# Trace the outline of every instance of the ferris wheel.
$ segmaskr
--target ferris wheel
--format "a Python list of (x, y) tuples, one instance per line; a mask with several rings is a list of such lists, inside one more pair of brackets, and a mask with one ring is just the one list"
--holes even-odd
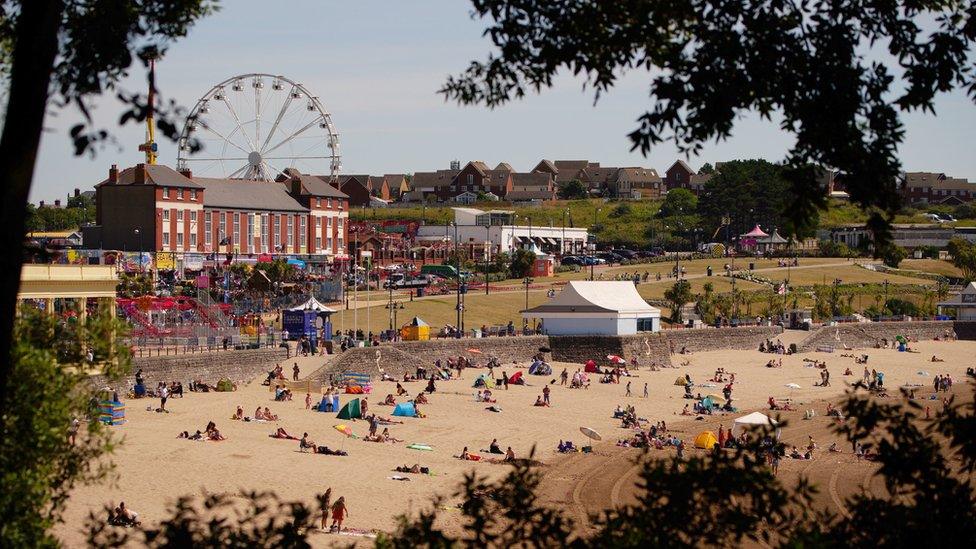
[[(330, 115), (320, 100), (301, 84), (279, 75), (255, 73), (232, 77), (212, 87), (196, 104), (186, 120), (179, 139), (178, 169), (191, 169), (195, 175), (271, 181), (289, 167), (304, 173), (326, 175), (335, 181), (341, 168), (339, 137)], [(198, 152), (192, 151), (194, 139), (201, 146)]]

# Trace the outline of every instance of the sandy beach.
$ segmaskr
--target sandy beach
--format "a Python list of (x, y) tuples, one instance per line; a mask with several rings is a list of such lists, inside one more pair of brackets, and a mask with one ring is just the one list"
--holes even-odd
[[(146, 410), (158, 406), (157, 399), (129, 400), (126, 424), (115, 429), (124, 442), (112, 457), (117, 467), (114, 482), (76, 489), (58, 532), (67, 546), (80, 546), (84, 540), (79, 530), (89, 512), (122, 500), (150, 523), (159, 520), (178, 496), (206, 492), (234, 492), (244, 489), (273, 490), (284, 498), (314, 503), (314, 496), (331, 487), (335, 496), (345, 496), (351, 514), (345, 525), (359, 529), (392, 530), (397, 515), (426, 506), (436, 493), (451, 497), (465, 472), (473, 469), (492, 478), (505, 474), (506, 466), (455, 459), (463, 447), (479, 453), (496, 437), (502, 449), (510, 445), (519, 457), (527, 457), (533, 446), (544, 467), (559, 467), (571, 473), (588, 469), (601, 456), (561, 456), (554, 451), (560, 439), (584, 443), (579, 427), (592, 427), (611, 442), (630, 435), (611, 414), (616, 405), (635, 405), (638, 415), (653, 422), (665, 419), (689, 444), (697, 431), (694, 418), (678, 415), (687, 402), (674, 378), (689, 373), (701, 394), (720, 393), (723, 385), (707, 381), (719, 367), (736, 374), (733, 400), (741, 412), (765, 408), (767, 397), (792, 398), (801, 409), (813, 408), (822, 416), (821, 401), (839, 397), (864, 369), (838, 352), (781, 356), (749, 351), (714, 351), (674, 357), (676, 365), (688, 360), (687, 366), (653, 372), (642, 369), (619, 384), (602, 384), (594, 377), (588, 390), (558, 386), (558, 373), (566, 367), (571, 375), (580, 365), (554, 364), (553, 376), (524, 376), (528, 384), (494, 391), (502, 411), (494, 414), (474, 399), (473, 379), (486, 370), (465, 370), (463, 379), (439, 382), (429, 404), (422, 407), (428, 418), (404, 418), (404, 424), (389, 426), (392, 435), (406, 442), (397, 444), (372, 443), (346, 437), (333, 427), (345, 423), (359, 436), (367, 434), (367, 422), (337, 420), (334, 414), (305, 410), (305, 394), (296, 394), (292, 402), (273, 402), (273, 394), (257, 380), (232, 393), (187, 393), (185, 398), (169, 399), (167, 415)], [(881, 348), (851, 352), (870, 355), (868, 366), (885, 373), (885, 385), (892, 389), (908, 383), (920, 383), (919, 397), (930, 395), (933, 376), (947, 372), (958, 382), (956, 392), (969, 390), (964, 374), (976, 352), (976, 341), (930, 342), (913, 343), (919, 353), (902, 353)], [(300, 453), (296, 441), (268, 438), (280, 426), (299, 438), (305, 431), (318, 444), (348, 451), (348, 458)], [(212, 420), (229, 440), (218, 442), (194, 442), (176, 438), (179, 432), (201, 430)], [(267, 407), (281, 419), (271, 423), (230, 421), (238, 404), (251, 416), (257, 406)], [(366, 396), (371, 410), (388, 416), (393, 407), (377, 405), (395, 388), (394, 382), (374, 382), (373, 394)], [(391, 480), (397, 465), (429, 466), (434, 475), (409, 475), (409, 482)], [(826, 361), (831, 375), (831, 387), (815, 387), (821, 376), (804, 358)], [(544, 385), (554, 379), (551, 408), (532, 406)], [(316, 546), (350, 542), (348, 537), (323, 534), (311, 536)], [(725, 423), (727, 428), (739, 414), (709, 417), (703, 424)], [(425, 389), (423, 381), (404, 384), (411, 396)], [(409, 443), (429, 444), (433, 451), (408, 450)], [(782, 358), (783, 368), (765, 368), (766, 361)], [(630, 381), (632, 397), (625, 397), (626, 381)], [(443, 513), (448, 524), (459, 514)], [(516, 369), (510, 364), (501, 369), (511, 375)], [(794, 439), (788, 428), (783, 434), (785, 441)], [(799, 384), (799, 390), (784, 387), (788, 383)], [(946, 362), (929, 362), (935, 354)], [(824, 449), (832, 440), (817, 440)], [(646, 382), (649, 398), (641, 397)], [(842, 375), (849, 366), (855, 376)], [(355, 397), (343, 394), (342, 403)], [(791, 424), (799, 432), (799, 421)]]

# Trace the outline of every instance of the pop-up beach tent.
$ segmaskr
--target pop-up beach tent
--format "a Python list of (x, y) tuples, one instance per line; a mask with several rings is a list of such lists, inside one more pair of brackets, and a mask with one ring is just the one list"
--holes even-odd
[(494, 381), (487, 373), (483, 373), (475, 379), (472, 387), (484, 387), (489, 388), (494, 385)]
[(539, 361), (532, 364), (529, 369), (529, 375), (552, 375), (552, 370), (551, 366), (547, 363)]
[(597, 365), (595, 361), (591, 359), (592, 360), (588, 360), (585, 364), (585, 372), (589, 373), (593, 373), (597, 372)]
[(707, 449), (711, 449), (719, 443), (714, 433), (710, 431), (703, 431), (694, 439), (694, 445), (696, 448)]
[(362, 418), (360, 405), (360, 401), (358, 398), (350, 401), (342, 408), (336, 417), (339, 419), (357, 419)]
[(340, 400), (338, 395), (332, 395), (331, 398), (326, 398), (326, 396), (323, 396), (320, 402), (317, 406), (317, 411), (322, 412), (334, 412), (339, 408)]
[[(764, 414), (760, 412), (754, 412), (736, 419), (735, 420), (731, 432), (733, 436), (737, 436), (742, 430), (754, 426), (776, 426), (777, 422)], [(777, 438), (779, 434), (779, 430), (777, 428)]]
[(510, 384), (524, 384), (522, 371), (517, 371), (509, 377), (508, 382)]
[(407, 417), (416, 417), (416, 410), (413, 402), (408, 402), (399, 403), (395, 408), (392, 415), (394, 416)]

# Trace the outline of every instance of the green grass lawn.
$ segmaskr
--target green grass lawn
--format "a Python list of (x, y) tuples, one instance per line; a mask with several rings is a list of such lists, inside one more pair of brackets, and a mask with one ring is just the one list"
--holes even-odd
[[(773, 281), (784, 280), (789, 275), (792, 286), (808, 286), (832, 283), (835, 278), (841, 279), (843, 285), (869, 283), (881, 284), (886, 280), (895, 285), (935, 286), (935, 281), (907, 276), (873, 272), (841, 258), (800, 258), (801, 268), (777, 268), (775, 260), (754, 260), (756, 269), (773, 268), (756, 274)], [(515, 279), (491, 286), (497, 290), (488, 296), (474, 289), (465, 296), (465, 328), (479, 327), (483, 325), (503, 325), (511, 321), (521, 327), (521, 311), (525, 306), (525, 293)], [(410, 301), (407, 295), (399, 294), (394, 298), (403, 303), (405, 308), (397, 312), (397, 324), (404, 324), (414, 316), (419, 316), (435, 328), (456, 324), (455, 294)], [(358, 326), (376, 332), (388, 328), (390, 315), (385, 306), (388, 295), (384, 292), (372, 292), (368, 329), (366, 307), (360, 308), (357, 314), (350, 310), (344, 310), (332, 317), (335, 328), (352, 328), (354, 316), (358, 316)], [(720, 276), (725, 259), (704, 259), (682, 262), (689, 276), (704, 274), (707, 266), (712, 266), (716, 276), (690, 279), (693, 294), (701, 294), (706, 283), (711, 283), (718, 294), (731, 292), (731, 282), (728, 277)], [(589, 269), (575, 273), (559, 273), (556, 277), (536, 280), (528, 295), (528, 306), (533, 307), (546, 301), (546, 290), (551, 287), (558, 289), (568, 281), (589, 278)], [(597, 269), (597, 276), (602, 273), (605, 280), (617, 273), (649, 272), (652, 276), (657, 272), (667, 273), (673, 263), (659, 263)], [(665, 277), (660, 280), (638, 285), (638, 291), (646, 300), (664, 300), (664, 292), (674, 284), (674, 280)], [(952, 268), (947, 262), (924, 260), (903, 263), (903, 267), (927, 271)], [(737, 289), (744, 292), (768, 291), (772, 289), (769, 285), (741, 280), (736, 280)], [(869, 296), (859, 297), (866, 307), (871, 304)], [(746, 266), (749, 260), (737, 260), (737, 266)], [(360, 303), (365, 303), (365, 292), (359, 292)], [(810, 305), (805, 296), (801, 301), (801, 305)], [(762, 305), (756, 305), (758, 313)]]

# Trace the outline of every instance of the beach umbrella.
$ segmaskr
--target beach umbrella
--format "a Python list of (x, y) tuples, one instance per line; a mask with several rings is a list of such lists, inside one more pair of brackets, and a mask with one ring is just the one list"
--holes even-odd
[(802, 387), (801, 386), (795, 383), (789, 383), (784, 386), (791, 389), (799, 389)]
[(678, 386), (684, 386), (688, 383), (685, 377), (679, 377), (677, 378), (676, 378), (673, 384), (673, 385)]
[(580, 427), (579, 429), (582, 434), (589, 438), (593, 440), (598, 441), (603, 440), (600, 434), (594, 430), (590, 428), (586, 427)]
[(344, 424), (340, 424), (338, 425), (334, 425), (334, 429), (347, 436), (348, 437), (353, 437), (355, 436), (350, 427)]
[(612, 363), (618, 364), (622, 364), (626, 363), (625, 359), (617, 355), (607, 355), (607, 359)]
[(705, 396), (711, 398), (714, 402), (718, 402), (726, 400), (724, 396), (712, 393)]

